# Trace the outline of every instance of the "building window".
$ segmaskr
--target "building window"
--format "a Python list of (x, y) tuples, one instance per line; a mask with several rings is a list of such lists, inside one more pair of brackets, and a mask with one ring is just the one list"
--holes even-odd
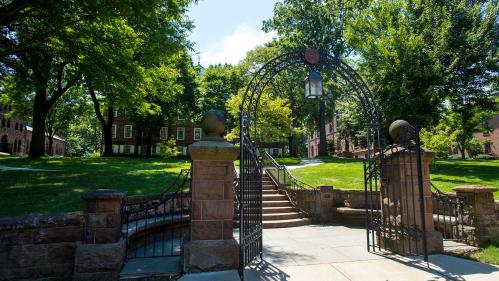
[(114, 118), (118, 117), (118, 110), (117, 109), (113, 109), (113, 117), (116, 117)]
[(163, 118), (165, 121), (168, 120), (168, 116), (169, 115), (165, 114), (164, 113)]
[(181, 121), (185, 120), (185, 117), (183, 116), (177, 116), (177, 120)]
[(6, 123), (4, 118), (2, 118), (1, 122), (1, 126), (2, 128), (5, 127), (5, 123)]
[(15, 126), (15, 130), (18, 130), (19, 129), (19, 125), (16, 121)]
[(489, 129), (490, 127), (489, 126), (489, 122), (487, 121), (486, 120), (483, 124), (483, 128), (485, 129)]
[(163, 140), (167, 140), (168, 138), (168, 128), (166, 127), (161, 127), (160, 130), (160, 139)]
[(131, 154), (131, 147), (129, 145), (125, 145), (123, 148), (123, 153), (126, 154)]
[(490, 154), (491, 152), (491, 145), (490, 143), (486, 143), (485, 145), (484, 143), (484, 153), (486, 154)]
[(194, 128), (194, 140), (196, 141), (201, 140), (202, 133), (202, 129), (200, 128)]
[(132, 125), (125, 125), (124, 128), (124, 138), (132, 138)]
[(8, 119), (7, 122), (7, 128), (10, 128), (10, 119)]
[(117, 129), (116, 125), (112, 125), (112, 131), (111, 129), (112, 138), (116, 138), (116, 135)]
[(20, 129), (19, 127), (21, 133), (22, 131), (23, 133), (23, 129), (24, 125), (22, 124), (20, 124)]
[(185, 138), (185, 128), (181, 127), (179, 128), (177, 128), (177, 140), (184, 140)]

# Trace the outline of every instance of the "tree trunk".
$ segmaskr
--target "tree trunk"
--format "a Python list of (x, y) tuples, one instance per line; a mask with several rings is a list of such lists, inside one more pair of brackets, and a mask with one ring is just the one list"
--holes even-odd
[(35, 158), (45, 156), (45, 122), (48, 111), (46, 107), (46, 89), (40, 89), (36, 91), (33, 109), (33, 121), (32, 126), (33, 130), (32, 133), (31, 144), (29, 153), (29, 157)]
[(103, 116), (100, 109), (100, 104), (90, 83), (87, 81), (87, 86), (91, 97), (94, 104), (94, 109), (98, 120), (102, 127), (103, 132), (104, 144), (104, 150), (103, 157), (113, 157), (112, 142), (112, 125), (114, 121), (114, 110), (112, 106), (109, 106), (107, 111), (108, 119), (107, 123)]
[(104, 146), (104, 151), (103, 156), (106, 157), (111, 157), (113, 156), (112, 141), (112, 125), (106, 124), (103, 126)]
[(464, 160), (466, 159), (465, 150), (464, 145), (459, 145), (458, 148), (461, 154), (461, 159)]
[(320, 134), (319, 151), (319, 156), (328, 156), (327, 145), (326, 135), (326, 131), (325, 110), (325, 103), (323, 99), (320, 99), (320, 108), (319, 112), (320, 116), (320, 126), (319, 130)]
[(294, 138), (295, 138), (294, 136), (290, 136), (289, 138), (288, 136), (289, 153), (290, 158), (291, 157), (295, 157), (297, 156), (297, 152), (295, 148), (295, 143)]
[(149, 129), (147, 132), (146, 143), (147, 141), (146, 157), (151, 157), (152, 155), (152, 130)]
[(54, 138), (52, 134), (49, 134), (47, 137), (48, 141), (48, 145), (46, 153), (50, 156), (53, 156), (53, 138)]

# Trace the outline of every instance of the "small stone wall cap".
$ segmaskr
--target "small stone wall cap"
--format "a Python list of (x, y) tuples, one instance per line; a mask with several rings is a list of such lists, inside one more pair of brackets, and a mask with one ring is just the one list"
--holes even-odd
[(96, 189), (98, 190), (87, 192), (82, 194), (82, 199), (86, 200), (97, 199), (122, 199), (126, 197), (127, 193), (127, 192), (119, 190), (113, 189)]
[(461, 186), (457, 186), (453, 188), (454, 191), (459, 192), (479, 193), (492, 192), (494, 192), (498, 190), (498, 188), (490, 186), (480, 185), (465, 185)]

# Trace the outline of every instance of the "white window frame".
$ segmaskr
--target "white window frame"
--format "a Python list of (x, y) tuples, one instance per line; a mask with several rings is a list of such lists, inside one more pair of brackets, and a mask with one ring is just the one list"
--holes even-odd
[(163, 140), (168, 140), (168, 127), (161, 127), (160, 130), (160, 139)]
[(112, 125), (112, 129), (111, 131), (112, 137), (114, 140), (117, 136), (117, 125)]
[(177, 120), (179, 121), (183, 121), (187, 119), (184, 117), (177, 116)]
[[(127, 139), (131, 139), (133, 136), (133, 125), (125, 125), (124, 128), (124, 138)], [(127, 132), (127, 128), (129, 127), (130, 129), (130, 134), (128, 137), (126, 133)]]
[[(197, 141), (201, 140), (202, 136), (202, 128), (194, 128), (194, 141)], [(199, 137), (196, 137), (197, 132), (199, 133)]]
[[(176, 139), (181, 141), (185, 140), (185, 128), (183, 127), (178, 127), (176, 133)], [(179, 138), (179, 132), (182, 132), (182, 138)]]
[(118, 117), (118, 110), (117, 109), (113, 109), (113, 116), (114, 118)]

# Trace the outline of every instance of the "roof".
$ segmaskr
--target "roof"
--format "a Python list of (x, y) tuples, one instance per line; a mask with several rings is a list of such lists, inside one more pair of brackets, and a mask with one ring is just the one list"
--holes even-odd
[[(55, 134), (53, 138), (55, 139), (58, 140), (65, 142), (66, 142), (66, 140), (56, 135)], [(26, 126), (27, 131), (32, 132), (33, 130), (33, 128), (29, 126)], [(45, 133), (46, 137), (48, 137), (48, 133)]]

